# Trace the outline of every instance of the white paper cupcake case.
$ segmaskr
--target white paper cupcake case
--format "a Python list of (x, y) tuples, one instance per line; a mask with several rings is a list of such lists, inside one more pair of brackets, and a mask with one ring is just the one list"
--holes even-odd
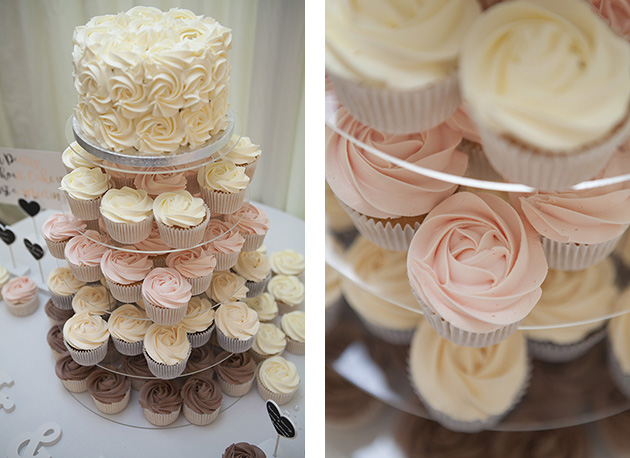
[(59, 309), (64, 310), (68, 310), (72, 309), (72, 302), (75, 294), (67, 295), (58, 295), (50, 292), (51, 298), (53, 305)]
[(114, 403), (104, 403), (97, 400), (93, 397), (92, 398), (97, 408), (102, 412), (106, 414), (116, 414), (121, 412), (128, 405), (130, 397), (130, 389), (125, 395), (122, 400)]
[(87, 383), (87, 378), (81, 380), (61, 380), (65, 388), (69, 391), (75, 393), (81, 393), (86, 392), (88, 388)]
[(117, 300), (124, 303), (133, 303), (137, 302), (142, 299), (142, 283), (138, 282), (130, 285), (125, 285), (114, 282), (105, 277), (107, 285), (113, 297)]
[(242, 340), (233, 338), (226, 336), (217, 326), (216, 331), (217, 340), (220, 346), (225, 350), (229, 352), (236, 353), (243, 353), (250, 349), (254, 341), (255, 335), (246, 340)]
[(360, 314), (357, 314), (365, 327), (375, 336), (393, 345), (409, 345), (413, 337), (416, 327), (416, 326), (410, 329), (394, 329), (376, 325), (363, 318)]
[(255, 251), (262, 246), (267, 233), (261, 234), (241, 233), (245, 239), (245, 241), (241, 250), (241, 251), (248, 252)]
[(249, 381), (242, 384), (232, 384), (226, 381), (217, 374), (217, 377), (223, 393), (229, 396), (234, 397), (241, 397), (247, 394), (251, 389), (254, 383), (255, 379), (255, 374)]
[(228, 270), (233, 267), (236, 263), (238, 259), (239, 252), (226, 253), (220, 252), (211, 252), (215, 257), (216, 262), (215, 271), (223, 271)]
[(57, 242), (49, 240), (44, 237), (44, 241), (45, 240), (50, 253), (54, 258), (59, 259), (65, 259), (65, 255), (64, 253), (65, 247), (69, 240), (61, 242)]
[(305, 353), (305, 342), (299, 342), (294, 340), (287, 337), (286, 340), (286, 351), (293, 354), (298, 355), (304, 355)]
[(215, 421), (219, 414), (220, 410), (218, 409), (210, 414), (200, 414), (194, 411), (190, 408), (184, 402), (183, 407), (183, 415), (191, 424), (199, 426), (204, 426), (210, 424)]
[(162, 223), (163, 222), (157, 221), (159, 233), (162, 240), (165, 244), (173, 248), (184, 249), (193, 247), (201, 243), (210, 217), (210, 211), (206, 207), (206, 214), (204, 220), (196, 226), (187, 228), (171, 227)]
[(616, 386), (626, 397), (630, 398), (630, 374), (625, 373), (616, 357), (609, 340), (607, 343), (607, 364), (612, 379)]
[(96, 348), (89, 350), (74, 349), (64, 338), (64, 344), (68, 350), (73, 360), (78, 364), (85, 366), (93, 366), (104, 360), (107, 354), (108, 344), (108, 340)]
[(257, 157), (254, 161), (248, 164), (243, 166), (245, 169), (245, 173), (250, 179), (250, 184), (253, 180), (256, 169), (258, 161)]
[(205, 187), (201, 187), (201, 194), (204, 201), (212, 213), (231, 214), (237, 211), (243, 204), (247, 188), (243, 189), (236, 193), (231, 193), (215, 191)]
[(37, 309), (39, 305), (39, 298), (37, 293), (33, 298), (26, 302), (21, 304), (12, 304), (5, 300), (5, 302), (10, 313), (14, 315), (14, 316), (23, 317), (33, 314)]
[(252, 298), (262, 294), (265, 290), (268, 283), (271, 278), (271, 272), (263, 281), (259, 282), (251, 281), (247, 280), (244, 285), (249, 289), (245, 296), (248, 298)]
[(461, 103), (461, 97), (456, 73), (437, 82), (418, 89), (398, 90), (357, 83), (329, 73), (328, 77), (332, 83), (340, 101), (355, 118), (362, 123), (382, 131), (392, 133), (408, 133), (425, 131), (443, 122), (455, 112)]
[(76, 218), (83, 220), (97, 220), (100, 216), (100, 205), (102, 197), (90, 200), (80, 200), (73, 197), (66, 191), (64, 191), (72, 213)]
[(204, 292), (210, 287), (212, 278), (212, 273), (202, 277), (186, 277), (186, 279), (190, 284), (192, 288), (191, 293), (193, 295), (198, 295)]
[(121, 223), (112, 221), (103, 215), (103, 217), (108, 234), (116, 241), (123, 244), (134, 244), (143, 241), (151, 234), (153, 226), (153, 214), (138, 223)]
[(143, 409), (144, 415), (147, 420), (150, 423), (156, 426), (166, 426), (171, 424), (176, 421), (179, 416), (181, 410), (181, 406), (178, 409), (174, 411), (167, 414), (153, 412), (148, 409)]
[(289, 393), (276, 393), (268, 389), (261, 380), (259, 376), (259, 369), (256, 373), (257, 386), (258, 392), (263, 400), (271, 400), (275, 401), (279, 405), (284, 405), (290, 402), (294, 397), (296, 393), (298, 388)]
[(590, 179), (602, 169), (621, 143), (627, 138), (630, 131), (630, 117), (619, 126), (604, 140), (582, 151), (571, 154), (549, 154), (509, 140), (487, 128), (480, 122), (476, 122), (486, 156), (496, 171), (509, 181), (516, 183), (520, 183), (534, 187), (542, 191), (552, 191), (566, 189), (582, 181)]
[(123, 355), (130, 356), (134, 356), (142, 354), (143, 343), (142, 341), (134, 342), (130, 342), (111, 336), (114, 346), (118, 352)]
[(568, 344), (558, 344), (551, 342), (534, 340), (528, 337), (528, 350), (530, 355), (535, 359), (552, 363), (565, 363), (576, 359), (582, 356), (598, 343), (605, 338), (607, 331), (606, 327), (604, 326), (592, 332), (579, 342)]
[(392, 251), (407, 251), (414, 235), (420, 226), (421, 222), (416, 222), (413, 226), (409, 224), (403, 226), (397, 223), (394, 227), (390, 222), (384, 223), (370, 218), (358, 212), (339, 201), (340, 204), (348, 214), (359, 232), (374, 244), (384, 249)]
[(586, 269), (602, 261), (613, 252), (616, 245), (622, 234), (609, 241), (596, 244), (582, 244), (559, 242), (554, 241), (545, 237), (541, 237), (542, 244), (546, 259), (549, 267), (556, 270), (573, 271)]
[(143, 353), (146, 359), (150, 371), (155, 377), (166, 380), (173, 379), (179, 377), (184, 371), (191, 352), (191, 346), (185, 358), (177, 364), (170, 365), (164, 364), (154, 360), (148, 353), (144, 347), (143, 349)]
[(84, 282), (98, 282), (103, 277), (100, 265), (92, 266), (82, 266), (76, 265), (68, 261), (68, 263), (73, 274), (76, 278)]
[(162, 325), (171, 325), (179, 323), (185, 317), (187, 309), (185, 305), (176, 309), (172, 309), (158, 306), (150, 302), (147, 298), (143, 296), (147, 317), (155, 323)]
[(214, 331), (215, 326), (213, 323), (210, 327), (203, 331), (193, 333), (189, 333), (187, 336), (192, 348), (196, 348), (200, 347), (204, 345), (209, 341), (213, 331)]

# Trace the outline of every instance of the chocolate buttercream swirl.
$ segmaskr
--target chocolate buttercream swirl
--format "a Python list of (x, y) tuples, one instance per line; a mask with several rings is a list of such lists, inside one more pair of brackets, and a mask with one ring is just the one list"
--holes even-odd
[(45, 306), (45, 312), (48, 317), (52, 320), (58, 323), (62, 324), (74, 314), (74, 309), (64, 310), (60, 309), (53, 304), (52, 299), (49, 299)]
[(56, 362), (55, 367), (55, 373), (60, 380), (71, 380), (76, 381), (85, 380), (94, 369), (95, 366), (84, 366), (80, 365), (73, 360), (68, 351), (62, 354)]
[(56, 351), (58, 353), (63, 353), (67, 351), (63, 341), (63, 335), (62, 328), (56, 325), (51, 327), (47, 334), (47, 341), (52, 350)]
[(220, 385), (209, 377), (202, 375), (193, 375), (185, 382), (181, 390), (181, 396), (184, 402), (190, 409), (199, 414), (210, 414), (221, 408), (222, 398), (222, 393)]
[(557, 458), (588, 458), (590, 448), (586, 438), (588, 432), (580, 426), (568, 428), (531, 432), (498, 432), (491, 443), (494, 450), (494, 456), (507, 456), (518, 458), (547, 456)]
[[(256, 368), (255, 362), (254, 361), (249, 353), (242, 353), (234, 354), (214, 368), (219, 376), (229, 383), (239, 385), (247, 382), (253, 378)], [(216, 361), (220, 361), (229, 356), (231, 352), (223, 351), (217, 355)]]
[(223, 453), (222, 458), (266, 458), (266, 454), (262, 450), (256, 446), (245, 442), (241, 442), (230, 445)]
[(93, 398), (103, 403), (112, 404), (121, 401), (130, 390), (131, 384), (130, 380), (125, 376), (102, 369), (95, 369), (88, 377), (88, 391)]
[[(206, 369), (208, 369), (215, 361), (214, 355), (209, 345), (204, 345), (197, 348), (193, 348), (192, 350), (186, 366), (186, 372), (194, 372)], [(204, 370), (203, 374), (208, 374)]]
[(371, 397), (351, 384), (334, 370), (326, 367), (325, 372), (325, 414), (327, 419), (349, 419), (360, 416), (370, 409), (375, 400)]
[(154, 377), (149, 368), (146, 358), (143, 354), (133, 356), (122, 356), (122, 368), (124, 373), (130, 376), (150, 377)]
[(150, 380), (143, 385), (139, 393), (139, 402), (142, 407), (158, 414), (168, 414), (178, 410), (181, 406), (182, 402), (179, 386), (172, 380)]

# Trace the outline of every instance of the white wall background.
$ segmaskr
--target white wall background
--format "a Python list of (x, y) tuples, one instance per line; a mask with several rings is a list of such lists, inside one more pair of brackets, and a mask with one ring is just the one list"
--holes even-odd
[(232, 66), (230, 93), (232, 108), (240, 122), (242, 134), (251, 137), (252, 141), (261, 145), (263, 151), (251, 189), (251, 198), (304, 218), (304, 2), (300, 0), (70, 0), (0, 0), (0, 146), (9, 147), (61, 151), (67, 146), (64, 129), (77, 98), (73, 85), (71, 71), (72, 33), (76, 26), (84, 24), (93, 16), (124, 11), (136, 5), (155, 6), (163, 10), (178, 6), (213, 17), (233, 31), (233, 46), (229, 56)]

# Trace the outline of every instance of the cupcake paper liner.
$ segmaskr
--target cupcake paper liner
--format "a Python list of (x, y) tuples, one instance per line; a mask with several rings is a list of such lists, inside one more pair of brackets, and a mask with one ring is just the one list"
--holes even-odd
[(191, 424), (199, 426), (204, 426), (210, 424), (215, 421), (219, 414), (220, 410), (218, 409), (209, 414), (200, 414), (194, 411), (185, 404), (187, 403), (184, 402), (182, 411), (184, 416)]
[(135, 178), (135, 174), (125, 174), (125, 177), (114, 177), (111, 175), (109, 175), (110, 181), (114, 188), (121, 189), (126, 186), (135, 189), (135, 187), (133, 183)]
[(129, 285), (125, 285), (114, 282), (105, 277), (107, 285), (113, 297), (117, 300), (124, 303), (133, 303), (137, 302), (142, 299), (142, 283), (138, 282)]
[(610, 340), (607, 344), (607, 364), (612, 379), (617, 388), (628, 398), (630, 398), (630, 374), (624, 372), (614, 353)]
[(425, 131), (443, 122), (455, 112), (461, 103), (461, 99), (457, 74), (453, 74), (437, 82), (417, 89), (403, 90), (398, 90), (357, 83), (329, 73), (328, 77), (333, 85), (340, 101), (355, 118), (362, 123), (382, 131), (395, 134)]
[(9, 312), (15, 316), (22, 317), (30, 315), (34, 313), (37, 309), (39, 305), (39, 298), (37, 293), (33, 298), (26, 302), (21, 304), (12, 304), (5, 300), (6, 305)]
[(283, 354), (284, 350), (278, 353), (274, 354), (263, 354), (259, 353), (252, 348), (249, 351), (252, 357), (257, 365), (261, 363), (267, 359), (274, 356), (280, 356)]
[(158, 220), (157, 222), (161, 240), (167, 245), (173, 248), (184, 249), (194, 247), (202, 242), (206, 227), (210, 218), (210, 213), (206, 207), (206, 214), (204, 220), (196, 226), (187, 228), (171, 227), (164, 224)]
[(149, 256), (153, 263), (153, 267), (155, 268), (160, 267), (167, 267), (166, 260), (167, 254), (162, 254), (164, 255), (150, 256)]
[(151, 234), (154, 220), (152, 213), (150, 216), (139, 222), (133, 223), (134, 222), (124, 223), (115, 222), (104, 216), (103, 217), (107, 231), (111, 238), (120, 243), (125, 244), (134, 244), (143, 241)]
[(61, 242), (57, 242), (49, 240), (44, 237), (46, 243), (50, 253), (54, 258), (64, 260), (65, 256), (64, 252), (66, 244), (68, 243), (69, 239), (65, 241)]
[(191, 293), (193, 295), (198, 295), (204, 292), (210, 287), (212, 278), (212, 273), (202, 277), (186, 277), (186, 279), (190, 284), (192, 288)]
[(176, 309), (172, 309), (158, 306), (152, 303), (145, 297), (143, 297), (145, 307), (145, 311), (149, 319), (150, 319), (155, 323), (162, 325), (171, 325), (179, 323), (185, 317), (187, 309), (186, 304), (183, 306)]
[(175, 422), (179, 416), (181, 410), (181, 406), (178, 409), (174, 411), (167, 414), (153, 412), (147, 408), (143, 409), (144, 415), (147, 420), (150, 423), (156, 426), (166, 426), (171, 424)]
[(618, 241), (623, 234), (608, 241), (596, 244), (582, 244), (559, 242), (554, 241), (545, 237), (541, 237), (542, 241), (542, 245), (549, 268), (566, 271), (573, 271), (586, 269), (602, 261), (612, 253)]
[(216, 191), (210, 189), (202, 186), (201, 189), (201, 195), (204, 201), (212, 213), (229, 214), (236, 212), (243, 204), (247, 188), (243, 189), (236, 193), (231, 193)]
[(104, 360), (106, 356), (108, 347), (108, 340), (96, 348), (89, 350), (76, 349), (69, 344), (64, 337), (64, 344), (68, 350), (73, 360), (78, 364), (85, 366), (93, 366)]
[(558, 344), (548, 341), (543, 341), (535, 340), (528, 336), (528, 350), (530, 355), (535, 359), (552, 363), (565, 363), (576, 359), (582, 356), (598, 343), (605, 338), (607, 331), (605, 326), (602, 327), (592, 332), (580, 341), (569, 344)]
[(209, 341), (213, 331), (215, 327), (213, 323), (210, 327), (203, 331), (188, 334), (188, 339), (190, 343), (192, 348), (196, 348), (200, 347), (204, 345)]
[(233, 384), (226, 381), (217, 374), (218, 381), (222, 389), (223, 394), (233, 397), (241, 397), (247, 394), (251, 389), (253, 385), (255, 378), (255, 374), (249, 381), (242, 384)]
[(410, 345), (416, 327), (409, 329), (394, 329), (376, 325), (370, 322), (358, 314), (359, 317), (364, 326), (375, 336), (393, 345)]
[(50, 292), (51, 298), (53, 305), (59, 309), (64, 310), (68, 310), (72, 309), (72, 302), (75, 294), (69, 295), (58, 295)]
[(97, 220), (100, 216), (100, 205), (102, 197), (90, 200), (82, 200), (74, 198), (66, 191), (64, 191), (68, 201), (72, 214), (76, 217), (82, 220)]
[(255, 336), (251, 336), (248, 340), (243, 340), (232, 338), (227, 336), (221, 331), (219, 327), (216, 327), (216, 334), (217, 340), (220, 346), (225, 350), (229, 352), (236, 353), (243, 353), (250, 349), (254, 342)]
[(263, 400), (271, 400), (275, 401), (279, 405), (284, 405), (290, 402), (294, 397), (297, 391), (297, 388), (293, 391), (289, 393), (276, 393), (268, 389), (261, 380), (259, 376), (259, 372), (257, 369), (256, 381), (257, 379), (257, 386), (258, 392)]
[(286, 348), (285, 348), (287, 352), (297, 355), (304, 355), (305, 353), (305, 342), (299, 342), (292, 339), (287, 336), (286, 341)]
[(223, 271), (228, 270), (234, 266), (238, 260), (239, 252), (224, 253), (222, 252), (211, 252), (215, 257), (216, 262), (215, 271)]
[(241, 251), (248, 252), (255, 251), (263, 245), (264, 240), (266, 236), (266, 233), (264, 234), (240, 233), (245, 239), (245, 241), (241, 250)]
[(76, 278), (84, 282), (96, 282), (100, 281), (103, 277), (100, 265), (90, 266), (82, 266), (76, 265), (68, 261), (68, 263), (73, 274)]
[(253, 180), (256, 169), (257, 168), (258, 158), (257, 158), (252, 162), (243, 166), (245, 169), (245, 173), (250, 179), (250, 184), (252, 180)]
[(142, 341), (134, 342), (130, 342), (111, 336), (115, 348), (120, 354), (130, 356), (134, 356), (138, 355), (142, 353), (142, 347), (143, 343)]
[(114, 403), (104, 403), (99, 401), (93, 397), (92, 398), (97, 408), (102, 412), (106, 414), (116, 414), (121, 412), (128, 405), (130, 397), (130, 389), (125, 395), (122, 400)]
[(590, 179), (602, 169), (621, 143), (627, 138), (630, 131), (630, 118), (626, 118), (608, 137), (575, 153), (567, 154), (547, 152), (511, 140), (497, 133), (486, 127), (480, 122), (476, 122), (486, 156), (494, 169), (510, 182), (520, 183), (534, 187), (542, 191), (552, 191), (566, 189), (582, 181)]
[(69, 391), (75, 393), (81, 393), (86, 392), (88, 388), (87, 383), (87, 378), (81, 380), (61, 380), (65, 388)]
[(148, 367), (153, 375), (158, 378), (167, 380), (179, 377), (184, 371), (192, 349), (189, 346), (189, 350), (185, 358), (177, 364), (169, 365), (161, 363), (153, 359), (148, 353), (144, 347), (143, 349), (143, 353), (147, 361)]
[(264, 292), (268, 283), (271, 278), (271, 272), (264, 280), (258, 282), (246, 280), (245, 285), (248, 289), (246, 296), (248, 298), (256, 297)]

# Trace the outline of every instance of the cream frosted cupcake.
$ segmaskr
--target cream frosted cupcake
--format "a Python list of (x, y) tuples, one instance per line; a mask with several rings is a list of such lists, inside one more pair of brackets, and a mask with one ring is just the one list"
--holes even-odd
[(214, 369), (222, 390), (227, 396), (238, 397), (243, 396), (251, 390), (255, 379), (256, 371), (256, 365), (252, 357), (249, 352), (231, 354), (231, 352), (223, 351), (217, 355), (216, 360), (220, 362)]
[(75, 313), (87, 312), (101, 316), (105, 315), (114, 310), (116, 306), (114, 298), (110, 296), (106, 288), (101, 285), (86, 285), (79, 289), (72, 300), (72, 308)]
[(74, 216), (82, 220), (96, 220), (100, 217), (99, 207), (102, 196), (106, 193), (109, 188), (108, 176), (99, 168), (93, 168), (79, 167), (63, 177), (60, 189), (64, 191)]
[(16, 316), (28, 316), (35, 312), (39, 305), (38, 288), (34, 281), (24, 275), (19, 277), (15, 277), (7, 282), (1, 289), (1, 295), (7, 306), (9, 312)]
[(184, 172), (177, 171), (175, 167), (153, 167), (149, 168), (141, 168), (136, 171), (141, 172), (155, 171), (157, 173), (136, 173), (133, 184), (136, 189), (146, 191), (148, 195), (154, 198), (163, 192), (170, 192), (182, 190), (186, 190), (187, 182)]
[(250, 203), (244, 203), (239, 210), (230, 215), (225, 215), (224, 220), (230, 227), (234, 227), (245, 239), (242, 249), (242, 251), (256, 251), (263, 243), (270, 226), (268, 217), (262, 209), (259, 209)]
[(152, 374), (161, 379), (172, 379), (180, 376), (183, 372), (191, 352), (191, 346), (187, 336), (186, 332), (181, 325), (164, 326), (157, 324), (153, 324), (147, 329), (144, 340), (143, 352), (146, 358), (148, 366)]
[(248, 289), (244, 278), (229, 271), (222, 271), (218, 272), (215, 272), (212, 278), (211, 287), (206, 293), (210, 296), (214, 304), (220, 304), (229, 301), (243, 301), (247, 297)]
[(274, 252), (269, 255), (269, 261), (273, 275), (289, 275), (298, 277), (304, 283), (305, 259), (303, 255), (291, 249), (288, 249), (275, 252)]
[(256, 312), (248, 307), (245, 303), (238, 301), (230, 302), (228, 301), (221, 304), (216, 311), (215, 320), (217, 332), (216, 334), (219, 345), (225, 350), (235, 353), (242, 353), (247, 351), (252, 346), (255, 336), (259, 329), (259, 323)]
[(222, 393), (220, 385), (210, 377), (199, 374), (189, 377), (181, 388), (181, 395), (183, 402), (183, 413), (185, 418), (191, 423), (198, 426), (204, 426), (213, 422), (218, 416), (222, 402)]
[(221, 220), (212, 219), (208, 224), (204, 237), (204, 241), (206, 241), (206, 250), (214, 255), (217, 262), (216, 267), (216, 271), (223, 271), (228, 270), (234, 266), (238, 259), (238, 255), (241, 251), (245, 242), (245, 238), (236, 230), (231, 226)]
[(139, 402), (143, 409), (145, 418), (152, 424), (158, 426), (166, 426), (175, 422), (179, 416), (182, 405), (182, 399), (180, 392), (179, 385), (175, 382), (171, 380), (150, 380), (142, 386), (139, 392)]
[(262, 362), (258, 368), (257, 373), (257, 385), (260, 396), (265, 400), (272, 399), (279, 405), (284, 405), (291, 401), (295, 395), (300, 385), (300, 377), (297, 371), (295, 364), (280, 356), (273, 356)]
[(103, 160), (89, 153), (84, 149), (74, 140), (62, 153), (62, 161), (68, 173), (80, 167), (92, 168), (97, 167), (103, 162)]
[(267, 286), (268, 292), (272, 294), (277, 303), (280, 314), (288, 313), (297, 309), (304, 303), (305, 294), (304, 285), (296, 276), (290, 275), (275, 275), (269, 282)]
[(260, 322), (271, 322), (278, 314), (278, 307), (276, 301), (271, 293), (265, 292), (258, 296), (245, 299), (246, 305), (256, 311)]
[(203, 247), (197, 247), (190, 250), (178, 251), (170, 253), (166, 258), (166, 265), (170, 268), (177, 270), (191, 285), (192, 289), (191, 291), (192, 295), (198, 295), (202, 293), (210, 287), (213, 271), (216, 265), (216, 260), (213, 254), (205, 251)]
[(121, 412), (128, 404), (130, 398), (131, 386), (130, 380), (125, 376), (103, 369), (96, 369), (89, 374), (87, 381), (88, 390), (95, 404), (100, 411), (107, 414), (115, 414)]
[(410, 380), (414, 389), (434, 420), (454, 431), (473, 432), (489, 428), (497, 424), (521, 399), (529, 382), (529, 366), (525, 338), (521, 333), (517, 333), (496, 345), (484, 348), (462, 347), (442, 338), (431, 327), (423, 323), (418, 327), (411, 344), (408, 365)]
[[(609, 370), (616, 385), (619, 389), (626, 397), (630, 398), (630, 313), (625, 313), (611, 319), (608, 323), (608, 353), (607, 357)], [(617, 306), (619, 310), (623, 310), (627, 309), (630, 298), (630, 288), (627, 288), (618, 299)]]
[(66, 389), (71, 392), (76, 393), (81, 393), (88, 390), (87, 379), (90, 373), (94, 370), (94, 366), (83, 366), (76, 363), (68, 352), (64, 352), (57, 360), (55, 364), (55, 373)]
[(142, 354), (142, 349), (144, 337), (148, 329), (152, 324), (143, 310), (138, 308), (132, 304), (124, 304), (113, 311), (108, 321), (108, 325), (111, 337), (115, 347), (121, 354), (129, 356), (134, 356)]
[(146, 276), (142, 284), (142, 295), (147, 315), (151, 320), (158, 324), (165, 325), (172, 325), (178, 323), (184, 318), (187, 309), (187, 305), (191, 298), (191, 286), (181, 275), (178, 271), (168, 268), (155, 268)]
[[(529, 350), (534, 358), (552, 362), (565, 362), (580, 357), (605, 336), (605, 321), (597, 318), (613, 313), (615, 303), (619, 295), (615, 282), (616, 271), (612, 260), (608, 259), (585, 270), (570, 272), (550, 270), (542, 286), (542, 295), (537, 304), (523, 322), (523, 326), (551, 326), (553, 327), (524, 331), (529, 340)], [(587, 320), (587, 324), (565, 327), (557, 327), (552, 325), (556, 325)]]
[(286, 348), (288, 352), (298, 355), (305, 355), (305, 313), (301, 311), (293, 311), (282, 316), (281, 323), (282, 330), (286, 335), (286, 339), (287, 343)]
[(263, 293), (271, 277), (271, 269), (267, 256), (256, 251), (244, 251), (239, 254), (237, 262), (233, 268), (235, 272), (246, 280), (245, 284), (248, 289), (247, 297), (254, 297)]
[(82, 235), (73, 237), (67, 244), (64, 250), (65, 257), (68, 262), (72, 272), (77, 279), (87, 282), (93, 282), (100, 281), (102, 274), (100, 263), (102, 257), (108, 249), (104, 244), (107, 242), (106, 237), (93, 230), (88, 230)]
[(186, 315), (180, 324), (188, 335), (192, 348), (197, 348), (206, 344), (209, 340), (214, 329), (214, 318), (215, 312), (209, 300), (198, 297), (193, 297), (188, 303)]
[(223, 160), (210, 163), (199, 169), (198, 174), (198, 182), (201, 188), (201, 195), (211, 212), (223, 214), (230, 214), (238, 210), (244, 202), (245, 195), (250, 179), (245, 173), (245, 168), (236, 166), (233, 162)]
[(1, 289), (9, 280), (10, 278), (10, 274), (6, 268), (4, 266), (0, 265), (0, 300), (2, 300)]
[(593, 12), (588, 2), (531, 0), (501, 3), (485, 12), (469, 31), (462, 49), (460, 63), (462, 94), (479, 129), (485, 153), (493, 167), (507, 180), (528, 185), (546, 191), (564, 189), (596, 175), (628, 135), (630, 128), (629, 106), (630, 100), (630, 81), (626, 70), (630, 65), (630, 45), (611, 31)]
[(113, 297), (121, 302), (126, 303), (136, 302), (142, 299), (142, 285), (143, 281), (153, 268), (153, 262), (147, 254), (136, 252), (116, 250), (107, 250), (101, 259), (100, 267)]
[(68, 319), (64, 325), (63, 330), (64, 343), (74, 360), (79, 364), (86, 366), (91, 366), (103, 361), (107, 353), (108, 342), (110, 335), (107, 322), (102, 319), (99, 315), (95, 315), (88, 312), (81, 312)]
[(158, 225), (161, 238), (168, 245), (174, 248), (190, 248), (201, 243), (207, 225), (210, 218), (210, 214), (202, 199), (194, 197), (187, 191), (166, 192), (157, 196), (153, 203), (153, 213)]
[(153, 262), (154, 267), (166, 267), (166, 256), (172, 251), (171, 247), (165, 244), (160, 235), (157, 224), (154, 219), (152, 231), (146, 239), (135, 244), (134, 247), (138, 250), (149, 255), (149, 259)]
[(458, 57), (467, 32), (481, 11), (477, 3), (464, 0), (434, 1), (410, 4), (400, 1), (382, 0), (365, 3), (353, 3), (337, 0), (326, 3), (326, 71), (342, 103), (361, 122), (387, 132), (415, 132), (424, 131), (442, 122), (456, 110), (461, 101), (458, 84)]
[(101, 200), (100, 211), (105, 223), (108, 233), (112, 239), (124, 244), (131, 244), (139, 242), (145, 239), (150, 235), (153, 225), (153, 200), (148, 196), (147, 192), (141, 189), (138, 190), (127, 187), (120, 189), (111, 189), (107, 191)]
[(285, 333), (279, 329), (276, 325), (269, 323), (261, 323), (251, 348), (251, 352), (252, 356), (257, 363), (261, 362), (272, 356), (280, 356), (284, 351), (287, 345), (287, 339)]
[(69, 267), (59, 267), (52, 270), (49, 274), (47, 280), (47, 285), (54, 305), (58, 308), (64, 310), (68, 310), (72, 309), (72, 301), (74, 296), (86, 283), (76, 278)]
[(87, 225), (81, 220), (71, 215), (68, 217), (62, 214), (52, 214), (44, 223), (41, 230), (45, 241), (52, 256), (58, 259), (64, 259), (64, 250), (67, 243), (74, 236), (79, 235), (87, 229)]
[(229, 161), (233, 163), (237, 166), (243, 167), (246, 175), (252, 180), (255, 172), (259, 157), (261, 154), (260, 146), (253, 143), (249, 137), (242, 136), (239, 139), (237, 135), (233, 135), (231, 141), (236, 143), (234, 147), (223, 157), (223, 161)]

